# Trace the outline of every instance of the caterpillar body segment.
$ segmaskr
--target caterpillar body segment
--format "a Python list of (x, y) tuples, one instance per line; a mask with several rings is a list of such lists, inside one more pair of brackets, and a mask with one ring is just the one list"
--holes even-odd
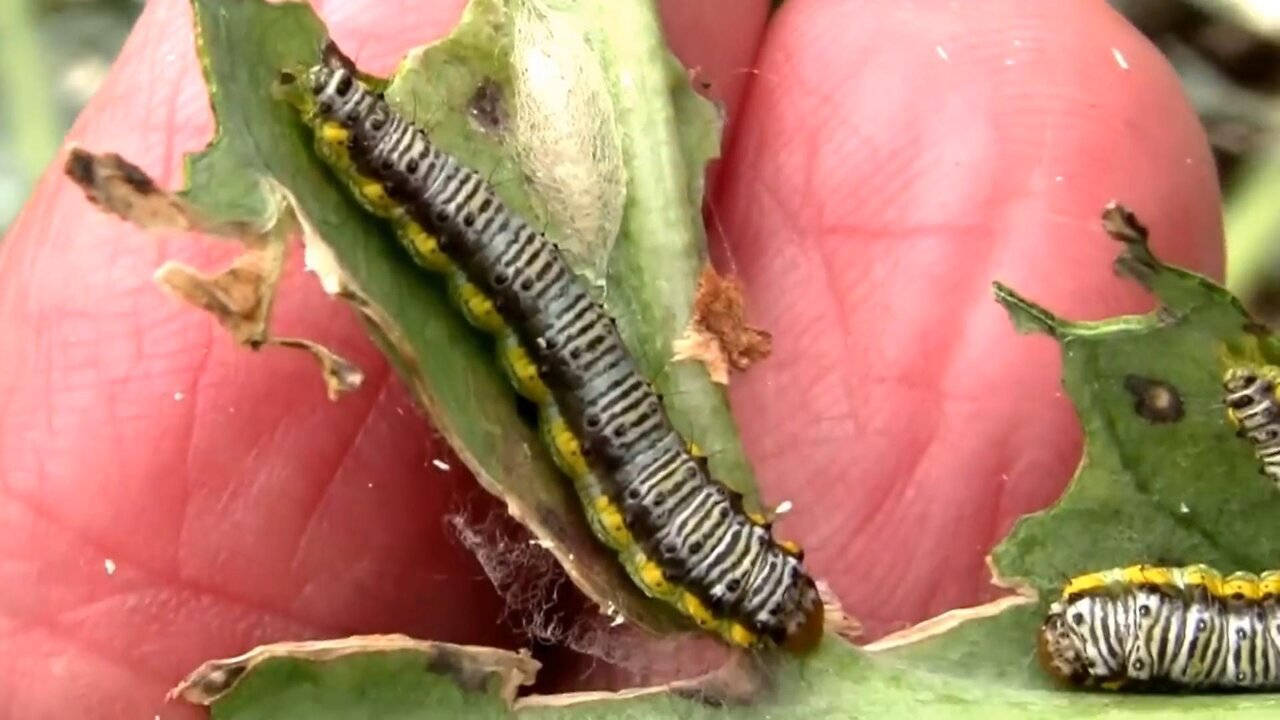
[(1083, 575), (1068, 582), (1059, 600), (1052, 604), (1039, 633), (1037, 645), (1041, 665), (1055, 678), (1072, 686), (1108, 689), (1237, 690), (1280, 690), (1280, 571), (1223, 575), (1205, 565), (1171, 568), (1137, 565)]
[(366, 209), (391, 220), (401, 242), (423, 266), (447, 276), (453, 297), (470, 323), (496, 337), (498, 357), (517, 391), (538, 405), (542, 434), (558, 466), (571, 479), (597, 538), (617, 552), (632, 580), (649, 595), (673, 605), (703, 628), (736, 645), (752, 647), (768, 642), (802, 653), (814, 647), (822, 636), (823, 610), (814, 582), (802, 569), (798, 547), (774, 541), (767, 524), (746, 515), (734, 494), (707, 474), (705, 459), (696, 458), (672, 425), (657, 394), (637, 368), (613, 322), (568, 266), (557, 247), (505, 206), (482, 176), (432, 145), (426, 133), (398, 114), (359, 80), (349, 62), (332, 48), (323, 62), (293, 79), (304, 91), (296, 102), (314, 129), (321, 156), (344, 177)]
[(1223, 384), (1224, 400), (1230, 420), (1238, 429), (1238, 434), (1250, 441), (1261, 465), (1261, 472), (1280, 488), (1280, 368), (1273, 366), (1260, 366), (1244, 365), (1230, 368), (1224, 376)]

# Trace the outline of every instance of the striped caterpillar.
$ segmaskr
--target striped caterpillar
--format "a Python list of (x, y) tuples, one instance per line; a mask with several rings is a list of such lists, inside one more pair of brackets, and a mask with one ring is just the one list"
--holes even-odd
[(1280, 369), (1273, 366), (1242, 366), (1229, 369), (1223, 379), (1224, 400), (1230, 420), (1238, 429), (1238, 434), (1250, 441), (1262, 466), (1260, 470), (1280, 488), (1280, 401), (1277, 396), (1277, 390), (1280, 386)]
[(507, 208), (479, 174), (432, 145), (425, 131), (391, 109), (382, 96), (367, 86), (348, 59), (330, 42), (319, 65), (280, 75), (286, 96), (313, 130), (318, 154), (345, 181), (364, 208), (390, 221), (399, 240), (419, 265), (448, 278), (450, 293), (470, 323), (496, 337), (499, 359), (517, 392), (537, 405), (541, 432), (558, 467), (572, 479), (595, 536), (618, 553), (631, 578), (647, 595), (665, 601), (731, 644), (753, 648), (771, 642), (797, 653), (813, 649), (822, 636), (823, 612), (815, 584), (802, 568), (799, 547), (774, 540), (765, 518), (743, 512), (740, 496), (710, 478), (704, 459), (697, 457), (674, 429), (655, 390), (638, 371), (613, 322), (566, 263), (557, 247)]
[(1110, 689), (1263, 690), (1280, 688), (1280, 571), (1267, 571), (1260, 576), (1242, 572), (1224, 576), (1203, 565), (1173, 568), (1138, 565), (1083, 575), (1068, 582), (1059, 600), (1052, 604), (1038, 636), (1038, 654), (1044, 668), (1055, 678), (1074, 686)]

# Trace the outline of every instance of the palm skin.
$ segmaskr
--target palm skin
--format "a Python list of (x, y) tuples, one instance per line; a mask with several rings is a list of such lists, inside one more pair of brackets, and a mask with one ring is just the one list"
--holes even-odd
[[(663, 14), (673, 48), (730, 111), (723, 161), (713, 168), (709, 207), (718, 261), (744, 281), (752, 322), (774, 332), (774, 354), (732, 384), (734, 411), (767, 498), (794, 503), (778, 534), (802, 541), (814, 572), (828, 581), (873, 637), (942, 611), (994, 597), (982, 558), (1020, 515), (1052, 503), (1074, 471), (1082, 447), (1078, 422), (1059, 385), (1057, 350), (1049, 339), (1017, 336), (989, 293), (991, 279), (1004, 280), (1071, 318), (1093, 318), (1150, 308), (1150, 298), (1109, 271), (1115, 248), (1098, 230), (1099, 211), (1113, 197), (1134, 208), (1152, 229), (1154, 250), (1169, 261), (1220, 277), (1223, 263), (1217, 184), (1204, 136), (1165, 60), (1103, 2), (791, 0), (766, 28), (766, 1), (670, 0)], [(295, 261), (285, 280), (275, 327), (336, 349), (367, 371), (365, 386), (337, 404), (327, 402), (309, 358), (290, 352), (244, 353), (209, 319), (161, 295), (148, 278), (165, 258), (212, 268), (234, 250), (207, 237), (144, 234), (91, 209), (53, 164), (0, 248), (0, 573), (0, 611), (5, 637), (0, 663), (0, 716), (190, 717), (193, 711), (161, 702), (166, 689), (197, 663), (272, 641), (388, 631), (450, 641), (519, 646), (499, 618), (502, 604), (477, 564), (442, 522), (448, 513), (496, 507), (461, 470), (439, 471), (430, 461), (448, 454), (345, 307), (326, 298)], [(68, 142), (124, 154), (170, 188), (179, 185), (181, 156), (206, 144), (213, 125), (191, 40), (190, 9), (180, 0), (150, 2), (107, 81), (68, 135)], [(387, 73), (406, 49), (448, 32), (462, 4), (337, 2), (318, 4), (338, 43), (372, 72)]]

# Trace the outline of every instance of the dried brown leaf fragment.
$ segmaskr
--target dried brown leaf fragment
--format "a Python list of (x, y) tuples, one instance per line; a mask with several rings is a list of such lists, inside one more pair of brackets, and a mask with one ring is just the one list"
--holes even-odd
[(745, 306), (741, 284), (735, 278), (719, 275), (708, 263), (701, 273), (695, 298), (694, 312), (682, 335), (673, 342), (673, 360), (696, 360), (704, 364), (712, 381), (722, 385), (728, 385), (730, 368), (742, 372), (771, 353), (772, 339), (769, 332), (748, 325), (745, 318)]
[(95, 154), (78, 147), (72, 147), (64, 164), (64, 173), (82, 189), (88, 199), (100, 208), (146, 230), (177, 230), (235, 237), (246, 249), (225, 268), (211, 275), (178, 262), (167, 262), (158, 269), (153, 278), (165, 291), (214, 316), (238, 343), (256, 350), (271, 345), (307, 350), (320, 364), (328, 396), (333, 399), (360, 386), (364, 375), (356, 366), (319, 344), (300, 338), (273, 337), (269, 332), (270, 314), (286, 257), (287, 229), (278, 222), (263, 233), (243, 224), (217, 225), (202, 218), (180, 196), (164, 191), (140, 168), (116, 153)]

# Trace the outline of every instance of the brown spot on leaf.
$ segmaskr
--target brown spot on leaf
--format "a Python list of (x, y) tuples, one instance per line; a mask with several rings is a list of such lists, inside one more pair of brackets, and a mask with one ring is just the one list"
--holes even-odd
[(712, 381), (722, 385), (728, 384), (729, 369), (743, 371), (770, 354), (772, 346), (771, 335), (766, 331), (748, 326), (745, 321), (744, 304), (741, 286), (735, 279), (719, 276), (709, 264), (702, 271), (696, 294), (693, 314), (683, 334), (673, 342), (674, 360), (697, 360), (705, 365)]
[(508, 120), (501, 86), (491, 78), (484, 78), (478, 85), (468, 101), (468, 114), (483, 131), (491, 133), (502, 133), (508, 127)]
[(1152, 423), (1158, 424), (1180, 421), (1184, 415), (1183, 402), (1177, 388), (1167, 382), (1152, 378), (1131, 374), (1124, 378), (1124, 387), (1133, 396), (1135, 413)]

